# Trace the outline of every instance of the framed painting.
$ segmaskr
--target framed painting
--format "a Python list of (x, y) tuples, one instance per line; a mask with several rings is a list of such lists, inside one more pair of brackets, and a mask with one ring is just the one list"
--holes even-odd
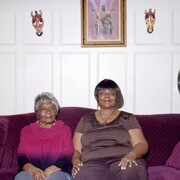
[(121, 47), (126, 46), (126, 0), (81, 0), (81, 43), (82, 47)]

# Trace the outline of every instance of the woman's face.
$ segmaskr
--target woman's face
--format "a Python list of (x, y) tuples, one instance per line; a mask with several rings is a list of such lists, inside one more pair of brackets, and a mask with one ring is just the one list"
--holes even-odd
[(44, 102), (46, 103), (42, 103), (37, 113), (37, 117), (40, 124), (46, 125), (54, 123), (56, 119), (57, 113), (57, 111), (55, 105), (50, 102)]
[(116, 107), (116, 91), (114, 90), (109, 89), (105, 89), (103, 90), (99, 90), (98, 94), (98, 98), (99, 106), (102, 108), (107, 108), (107, 109)]

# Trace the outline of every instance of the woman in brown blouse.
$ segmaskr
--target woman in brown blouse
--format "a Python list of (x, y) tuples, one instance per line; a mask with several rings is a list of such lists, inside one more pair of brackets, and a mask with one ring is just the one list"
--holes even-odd
[(72, 159), (73, 168), (72, 169), (72, 174), (75, 180), (148, 180), (148, 175), (146, 167), (146, 163), (142, 157), (148, 150), (148, 144), (144, 136), (140, 126), (137, 120), (133, 114), (123, 111), (118, 110), (123, 106), (123, 98), (121, 91), (119, 87), (113, 80), (105, 79), (98, 84), (95, 89), (94, 94), (98, 104), (100, 108), (95, 112), (83, 116), (77, 126), (73, 139), (74, 144), (75, 148), (75, 152)]

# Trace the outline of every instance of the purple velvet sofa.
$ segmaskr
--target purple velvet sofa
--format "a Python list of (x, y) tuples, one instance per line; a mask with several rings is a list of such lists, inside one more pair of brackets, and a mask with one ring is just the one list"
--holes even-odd
[[(153, 115), (136, 115), (137, 119), (141, 125), (142, 129), (150, 147), (150, 151), (145, 155), (149, 173), (149, 180), (180, 180), (180, 114), (155, 114)], [(27, 113), (25, 114), (0, 116), (0, 180), (13, 180), (18, 168), (16, 156), (20, 135), (20, 132), (23, 127), (35, 121), (35, 113)], [(95, 110), (87, 108), (79, 107), (62, 107), (60, 111), (59, 118), (72, 128), (72, 132), (73, 132), (78, 122), (83, 115)]]

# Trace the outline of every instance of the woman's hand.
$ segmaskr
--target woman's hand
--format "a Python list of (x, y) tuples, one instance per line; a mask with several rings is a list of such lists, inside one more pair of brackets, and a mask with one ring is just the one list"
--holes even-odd
[(72, 173), (71, 171), (73, 177), (77, 174), (80, 169), (81, 166), (83, 166), (82, 160), (81, 162), (79, 159), (77, 159), (75, 160), (74, 161), (72, 169)]
[(137, 162), (136, 162), (134, 153), (132, 152), (129, 153), (121, 159), (121, 160), (118, 166), (122, 167), (121, 168), (121, 170), (125, 170), (127, 167), (131, 167), (133, 164), (137, 166)]
[(122, 158), (119, 164), (119, 166), (120, 166), (122, 170), (124, 170), (128, 167), (132, 167), (130, 166), (134, 165), (138, 166), (137, 165), (136, 159), (142, 157), (148, 150), (148, 144), (145, 138), (141, 129), (132, 129), (128, 131), (130, 135), (131, 139), (131, 143), (133, 150), (127, 154), (127, 155)]
[(58, 171), (61, 170), (61, 169), (54, 165), (52, 165), (50, 166), (44, 170), (44, 173), (46, 177), (52, 174), (53, 173)]
[(33, 180), (45, 180), (46, 178), (44, 173), (41, 169), (37, 168), (32, 171), (32, 176)]
[(28, 163), (24, 165), (23, 170), (28, 171), (31, 175), (33, 180), (45, 180), (46, 178), (44, 173), (41, 169), (36, 167), (30, 163)]

